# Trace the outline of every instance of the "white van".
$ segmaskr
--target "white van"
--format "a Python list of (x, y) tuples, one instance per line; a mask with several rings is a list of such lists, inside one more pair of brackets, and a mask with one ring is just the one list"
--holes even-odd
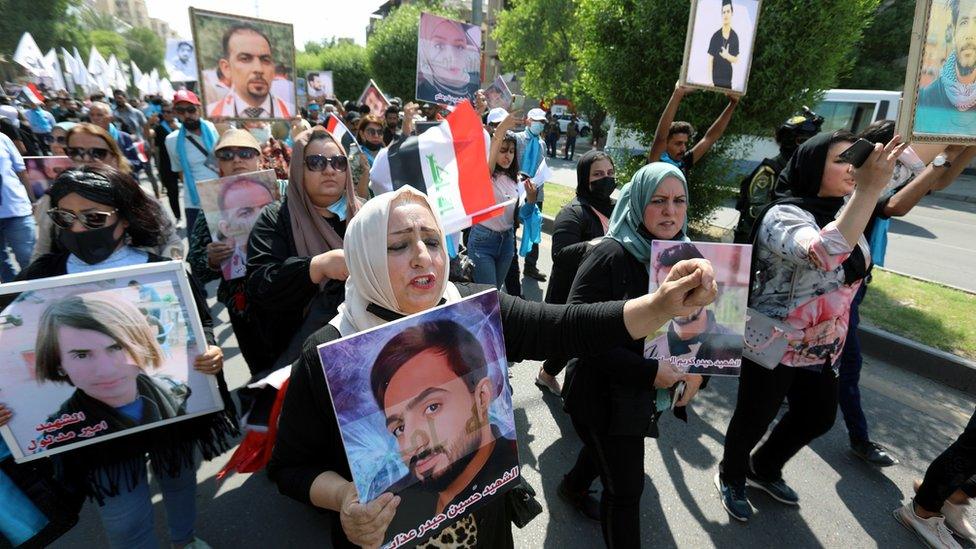
[[(825, 118), (821, 131), (830, 132), (840, 129), (847, 129), (855, 133), (859, 132), (876, 120), (897, 118), (902, 92), (879, 90), (857, 90), (833, 89), (825, 92), (821, 101), (812, 110)], [(778, 155), (778, 147), (773, 138), (776, 128), (772, 126), (766, 136), (744, 136), (736, 146), (741, 148), (736, 154), (736, 172), (748, 173), (764, 158)], [(614, 119), (610, 118), (606, 150), (612, 154), (627, 153), (631, 156), (646, 156), (652, 136), (645, 136), (647, 143), (642, 143), (641, 134), (616, 128)], [(702, 135), (707, 128), (698, 128), (698, 138)]]

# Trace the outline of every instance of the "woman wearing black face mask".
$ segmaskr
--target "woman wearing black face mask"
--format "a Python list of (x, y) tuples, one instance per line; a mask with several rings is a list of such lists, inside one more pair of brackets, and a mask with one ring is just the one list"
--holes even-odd
[[(152, 520), (144, 520), (143, 509), (151, 510), (147, 476), (147, 458), (165, 493), (163, 502), (188, 511), (179, 515), (167, 514), (173, 545), (181, 546), (194, 541), (194, 514), (192, 504), (196, 497), (196, 465), (199, 455), (209, 460), (226, 451), (238, 431), (235, 406), (230, 398), (222, 372), (223, 354), (214, 337), (212, 318), (202, 293), (194, 280), (189, 277), (196, 308), (203, 325), (208, 350), (194, 360), (194, 369), (216, 377), (225, 405), (224, 410), (54, 456), (60, 481), (97, 501), (111, 546), (155, 546), (155, 527)], [(163, 261), (167, 259), (137, 248), (156, 246), (161, 240), (161, 206), (140, 189), (132, 178), (110, 167), (90, 166), (64, 171), (49, 188), (52, 207), (47, 213), (60, 229), (59, 240), (65, 251), (48, 253), (38, 258), (19, 274), (17, 280), (27, 280)], [(0, 298), (0, 309), (8, 301)], [(0, 417), (5, 409), (0, 403)]]
[[(574, 278), (589, 242), (605, 235), (615, 202), (609, 197), (616, 187), (614, 162), (605, 152), (593, 150), (583, 155), (577, 165), (577, 197), (561, 209), (555, 220), (552, 238), (552, 270), (545, 298), (546, 303), (565, 304)], [(557, 395), (561, 392), (556, 376), (564, 369), (567, 358), (551, 358), (545, 362), (537, 377), (536, 385)]]
[(369, 171), (378, 153), (384, 147), (383, 140), (385, 123), (382, 118), (372, 114), (367, 114), (359, 119), (356, 131), (357, 146), (350, 149), (349, 156), (349, 163), (357, 195), (363, 198), (369, 198)]

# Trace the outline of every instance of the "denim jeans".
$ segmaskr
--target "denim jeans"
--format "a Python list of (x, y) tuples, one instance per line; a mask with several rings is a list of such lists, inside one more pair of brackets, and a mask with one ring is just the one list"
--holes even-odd
[[(154, 517), (150, 486), (146, 468), (144, 463), (137, 484), (131, 491), (126, 492), (124, 486), (120, 488), (120, 493), (113, 497), (107, 497), (98, 509), (111, 547), (131, 549), (157, 549), (160, 545), (155, 535)], [(186, 544), (194, 539), (194, 526), (196, 515), (196, 463), (191, 466), (183, 468), (175, 478), (163, 474), (156, 477), (161, 489), (169, 528), (170, 540), (172, 544)]]
[[(33, 215), (18, 217), (0, 218), (0, 252), (3, 256), (0, 262), (0, 282), (11, 282), (19, 272), (28, 265), (35, 246), (37, 234), (37, 226)], [(15, 268), (10, 258), (9, 249), (13, 254), (20, 268)]]
[(859, 307), (864, 298), (867, 288), (867, 284), (862, 284), (854, 297), (850, 310), (849, 328), (839, 363), (839, 402), (852, 444), (856, 442), (864, 442), (869, 440), (868, 424), (861, 403), (859, 388), (860, 373), (862, 368), (862, 357), (857, 330), (859, 325)]
[(510, 229), (504, 232), (497, 232), (480, 225), (476, 225), (471, 228), (468, 240), (468, 251), (469, 257), (474, 263), (474, 282), (481, 284), (491, 284), (500, 290), (505, 279), (514, 256), (514, 230)]

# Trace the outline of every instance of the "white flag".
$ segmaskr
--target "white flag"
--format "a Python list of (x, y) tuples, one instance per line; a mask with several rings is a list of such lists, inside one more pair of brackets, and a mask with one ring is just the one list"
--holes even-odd
[(161, 90), (160, 87), (160, 80), (158, 70), (154, 68), (148, 75), (148, 90), (150, 94), (159, 95)]
[(162, 98), (167, 101), (172, 101), (175, 94), (175, 90), (171, 83), (168, 79), (163, 79), (159, 84), (159, 93)]
[(64, 78), (57, 55), (56, 51), (53, 47), (43, 58), (44, 64), (46, 69), (50, 74), (53, 81), (53, 86), (54, 90), (62, 90), (67, 91), (67, 89)]
[[(118, 81), (119, 64), (118, 60), (114, 54), (111, 54), (107, 61), (107, 71), (105, 79), (105, 83), (111, 88), (115, 89), (119, 88)], [(105, 94), (107, 95), (111, 95), (111, 90)]]
[(52, 76), (46, 72), (43, 60), (43, 55), (33, 38), (29, 32), (25, 32), (22, 36), (17, 47), (13, 60), (27, 69), (32, 76), (39, 77)]
[[(108, 85), (107, 80), (110, 74), (108, 64), (98, 51), (94, 45), (91, 49), (89, 61), (87, 68), (89, 74), (91, 78), (90, 86), (92, 90), (104, 91)], [(110, 89), (107, 93), (110, 94)]]

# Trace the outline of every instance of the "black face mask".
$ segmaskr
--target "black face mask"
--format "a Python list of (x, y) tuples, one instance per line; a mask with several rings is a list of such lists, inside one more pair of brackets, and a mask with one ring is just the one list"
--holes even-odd
[(363, 148), (374, 152), (379, 150), (384, 147), (382, 143), (378, 144), (373, 144), (367, 141), (363, 140), (361, 144)]
[(615, 177), (607, 176), (589, 183), (592, 193), (596, 196), (606, 199), (608, 199), (616, 187), (616, 182)]
[(117, 248), (121, 238), (116, 239), (114, 234), (118, 221), (110, 226), (103, 227), (96, 229), (91, 229), (78, 233), (67, 230), (60, 230), (59, 241), (62, 246), (87, 264), (92, 265), (100, 263), (109, 257)]
[(188, 118), (184, 120), (183, 125), (189, 130), (194, 131), (200, 128), (201, 123), (199, 119), (190, 119)]

